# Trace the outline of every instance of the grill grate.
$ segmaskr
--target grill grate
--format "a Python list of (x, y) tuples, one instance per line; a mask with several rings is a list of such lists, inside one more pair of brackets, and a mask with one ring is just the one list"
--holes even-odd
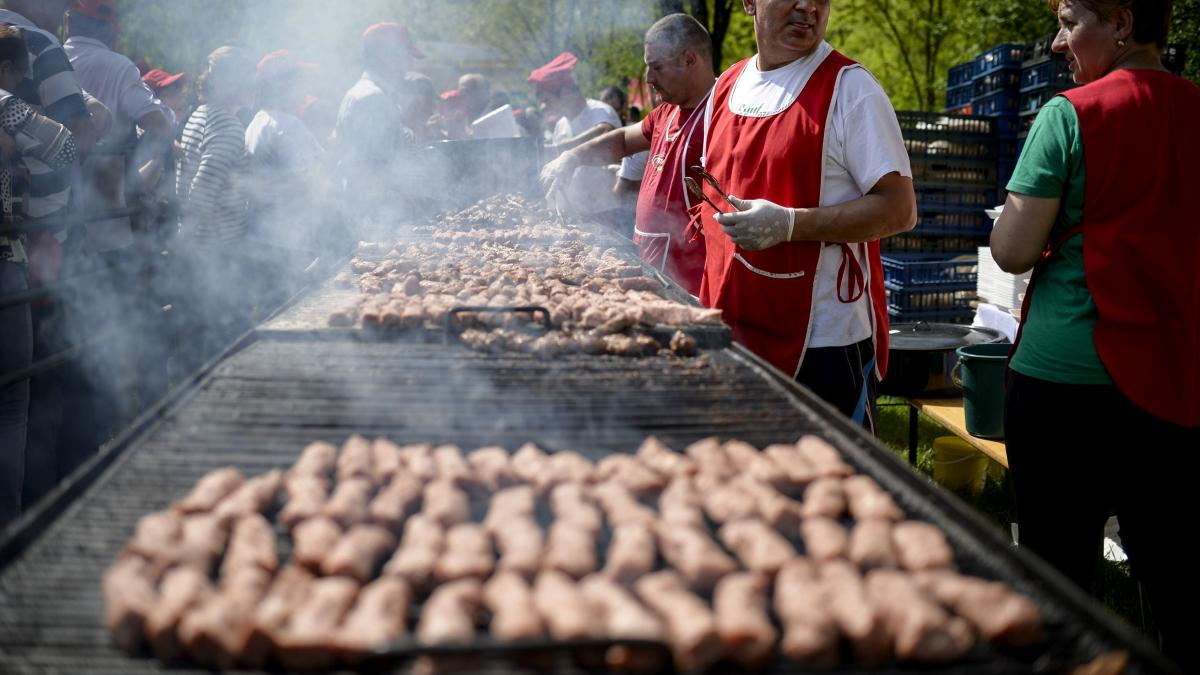
[[(1140, 672), (1159, 671), (1152, 650), (1041, 565), (1013, 553), (990, 527), (908, 470), (902, 463), (799, 389), (779, 380), (738, 348), (709, 353), (707, 368), (687, 359), (591, 357), (546, 362), (522, 355), (484, 355), (462, 347), (298, 339), (254, 341), (216, 366), (195, 389), (141, 433), (110, 454), (113, 463), (75, 500), (59, 502), (57, 518), (23, 549), (0, 541), (0, 616), (0, 661), (8, 672), (164, 672), (153, 659), (129, 659), (111, 647), (104, 627), (100, 578), (143, 514), (169, 506), (209, 470), (229, 464), (251, 474), (291, 464), (304, 444), (317, 438), (340, 443), (350, 432), (387, 436), (400, 443), (426, 441), (457, 444), (466, 449), (495, 444), (513, 449), (530, 440), (549, 450), (574, 449), (596, 460), (611, 452), (632, 452), (649, 433), (677, 449), (708, 435), (740, 439), (761, 446), (815, 432), (835, 445), (857, 469), (875, 477), (910, 515), (931, 521), (946, 530), (964, 572), (1006, 580), (1042, 603), (1052, 643), (1035, 654), (968, 661), (946, 672), (969, 673), (1052, 672), (1063, 665), (1116, 648), (1131, 649), (1149, 665)], [(880, 673), (928, 671), (891, 668)], [(789, 664), (777, 663), (775, 672), (788, 672)]]

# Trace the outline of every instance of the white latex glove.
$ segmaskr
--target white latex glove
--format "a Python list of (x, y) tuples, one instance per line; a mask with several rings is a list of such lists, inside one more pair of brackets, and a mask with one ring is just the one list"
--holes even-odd
[(573, 152), (567, 151), (547, 163), (540, 172), (539, 181), (543, 190), (548, 193), (557, 186), (561, 188), (566, 186), (570, 181), (579, 163)]
[(729, 202), (739, 210), (733, 213), (717, 214), (715, 218), (725, 232), (737, 246), (750, 251), (762, 250), (791, 240), (795, 214), (794, 210), (763, 199), (743, 200), (730, 195)]

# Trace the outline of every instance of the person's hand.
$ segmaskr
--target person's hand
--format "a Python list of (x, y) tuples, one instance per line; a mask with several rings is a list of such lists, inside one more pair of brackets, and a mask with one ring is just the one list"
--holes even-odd
[(574, 171), (579, 165), (578, 160), (573, 152), (568, 150), (546, 164), (541, 171), (539, 180), (543, 190), (548, 193), (557, 186), (564, 187), (573, 175)]
[(725, 232), (737, 246), (750, 251), (762, 250), (790, 240), (794, 223), (795, 211), (763, 199), (744, 200), (730, 196), (727, 200), (739, 210), (732, 213), (717, 214), (715, 218)]
[(5, 131), (0, 130), (0, 161), (8, 162), (14, 160), (18, 154), (18, 148), (15, 139)]

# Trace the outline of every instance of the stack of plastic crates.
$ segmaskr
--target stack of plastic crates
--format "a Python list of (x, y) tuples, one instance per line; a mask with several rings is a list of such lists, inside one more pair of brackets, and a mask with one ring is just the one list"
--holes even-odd
[(1064, 55), (1054, 53), (1050, 48), (1055, 36), (1052, 34), (1035, 40), (1029, 47), (1029, 56), (1022, 65), (1021, 87), (1020, 132), (1012, 154), (1014, 162), (1039, 110), (1056, 95), (1075, 86)]
[(969, 254), (952, 256), (920, 253), (887, 254), (882, 260), (889, 315), (895, 322), (930, 321), (964, 321), (972, 317), (971, 301), (976, 297), (977, 258)]
[[(984, 210), (996, 204), (996, 151), (995, 120), (985, 117), (902, 111), (897, 113), (912, 168), (918, 208), (918, 222), (913, 231), (885, 239), (882, 243), (890, 309), (894, 318), (899, 321), (933, 319), (948, 320), (970, 318), (969, 296), (973, 294), (975, 275), (953, 259), (966, 255), (967, 267), (973, 268), (977, 247), (986, 244), (992, 225)], [(945, 274), (932, 272), (939, 267), (954, 271), (957, 284), (952, 288), (946, 286)], [(934, 280), (941, 284), (931, 289)]]
[(1164, 67), (1170, 72), (1177, 75), (1181, 75), (1186, 64), (1186, 46), (1182, 44), (1172, 43), (1165, 48), (1162, 59)]
[(1026, 52), (1026, 45), (1007, 43), (991, 48), (974, 59), (974, 80), (973, 114), (994, 117), (997, 127), (997, 175), (994, 181), (1002, 186), (1007, 182), (1015, 165), (1017, 137), (1020, 130), (1018, 115), (1021, 101), (1022, 65)]
[(972, 100), (974, 96), (974, 61), (970, 61), (951, 67), (948, 72), (945, 112), (952, 114), (972, 115)]

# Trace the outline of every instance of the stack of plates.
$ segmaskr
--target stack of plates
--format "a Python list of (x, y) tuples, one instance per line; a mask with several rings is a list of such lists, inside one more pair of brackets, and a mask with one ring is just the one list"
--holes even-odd
[(990, 253), (990, 247), (979, 247), (978, 256), (977, 295), (987, 302), (1008, 310), (1020, 307), (1027, 287), (1030, 273), (1028, 272), (1018, 275), (1009, 274), (1000, 269)]

